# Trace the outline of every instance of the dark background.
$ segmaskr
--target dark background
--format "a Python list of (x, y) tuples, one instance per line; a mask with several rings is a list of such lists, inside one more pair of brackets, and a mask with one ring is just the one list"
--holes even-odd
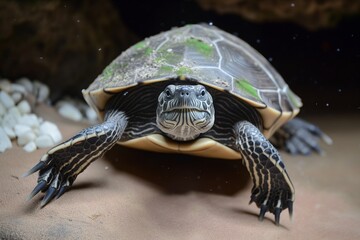
[(0, 76), (14, 80), (23, 76), (43, 81), (51, 87), (53, 101), (66, 94), (81, 97), (80, 90), (93, 81), (106, 65), (124, 50), (141, 39), (169, 29), (175, 26), (202, 22), (211, 23), (243, 39), (265, 56), (281, 74), (290, 86), (302, 99), (304, 104), (303, 113), (323, 113), (345, 112), (360, 113), (360, 14), (343, 14), (333, 26), (310, 29), (294, 22), (281, 20), (260, 22), (246, 20), (241, 16), (233, 14), (220, 14), (212, 10), (204, 10), (196, 1), (163, 1), (159, 0), (125, 1), (80, 1), (6, 1), (0, 0)]

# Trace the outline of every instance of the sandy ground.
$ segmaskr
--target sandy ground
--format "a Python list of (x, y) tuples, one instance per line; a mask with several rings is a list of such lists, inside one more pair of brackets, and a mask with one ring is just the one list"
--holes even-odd
[[(281, 214), (281, 227), (274, 226), (273, 216), (269, 214), (262, 223), (257, 220), (258, 209), (253, 205), (248, 205), (251, 186), (249, 176), (239, 161), (195, 158), (182, 155), (168, 155), (130, 150), (117, 146), (104, 157), (93, 163), (84, 173), (79, 176), (72, 189), (60, 198), (41, 209), (39, 207), (42, 194), (27, 203), (26, 198), (36, 184), (36, 174), (24, 179), (20, 176), (36, 163), (46, 150), (39, 150), (32, 153), (27, 153), (16, 147), (0, 155), (0, 239), (208, 239), (360, 239), (360, 126), (360, 115), (322, 116), (309, 119), (316, 123), (334, 139), (333, 146), (324, 146), (326, 156), (295, 157), (282, 153), (283, 158), (296, 189), (294, 218), (291, 222), (286, 211)], [(38, 111), (47, 119), (55, 121), (63, 132), (64, 138), (68, 138), (85, 126), (61, 118), (51, 109), (42, 106)]]

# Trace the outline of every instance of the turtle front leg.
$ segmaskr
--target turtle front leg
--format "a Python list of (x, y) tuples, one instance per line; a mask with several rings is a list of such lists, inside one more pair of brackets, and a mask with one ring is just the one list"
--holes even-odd
[(103, 155), (107, 151), (120, 139), (127, 124), (127, 120), (125, 114), (122, 112), (112, 112), (106, 115), (105, 121), (101, 124), (84, 129), (68, 140), (54, 147), (47, 152), (34, 167), (23, 175), (27, 176), (39, 170), (38, 184), (31, 193), (28, 198), (29, 200), (41, 191), (46, 192), (41, 204), (41, 208), (44, 206), (55, 197), (58, 198), (72, 185), (76, 178), (89, 164)]
[(263, 220), (265, 214), (268, 210), (275, 215), (275, 223), (279, 225), (281, 211), (288, 208), (290, 216), (292, 215), (294, 198), (295, 191), (284, 165), (278, 152), (273, 146), (254, 125), (246, 121), (242, 121), (235, 124), (236, 145), (242, 156), (243, 162), (250, 174), (254, 185), (252, 189), (252, 193), (250, 203), (255, 202), (260, 209), (259, 219)]

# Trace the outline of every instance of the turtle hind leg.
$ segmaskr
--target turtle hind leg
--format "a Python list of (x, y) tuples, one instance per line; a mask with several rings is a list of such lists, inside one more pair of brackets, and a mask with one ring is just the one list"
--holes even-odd
[(68, 140), (54, 147), (47, 152), (34, 167), (24, 174), (25, 177), (39, 170), (38, 183), (29, 196), (29, 200), (41, 191), (46, 193), (41, 203), (42, 208), (55, 197), (58, 198), (72, 185), (78, 175), (92, 162), (103, 155), (107, 151), (120, 139), (127, 124), (126, 117), (123, 112), (114, 112), (107, 115), (106, 120), (101, 124), (84, 129)]
[(273, 143), (276, 146), (280, 149), (283, 149), (289, 153), (295, 155), (295, 154), (308, 155), (314, 151), (320, 154), (324, 154), (322, 150), (318, 141), (321, 140), (330, 145), (332, 142), (331, 138), (324, 133), (316, 126), (308, 122), (298, 118), (295, 118), (282, 126), (270, 139)]
[(243, 163), (246, 167), (252, 179), (254, 185), (252, 189), (252, 193), (250, 203), (255, 202), (260, 209), (259, 220), (263, 220), (265, 213), (269, 211), (275, 215), (275, 223), (279, 225), (281, 212), (285, 209), (289, 210), (290, 215), (292, 215), (294, 197), (295, 191), (284, 165), (278, 152), (273, 146), (254, 125), (246, 121), (240, 121), (234, 126), (236, 141), (235, 145), (242, 155)]

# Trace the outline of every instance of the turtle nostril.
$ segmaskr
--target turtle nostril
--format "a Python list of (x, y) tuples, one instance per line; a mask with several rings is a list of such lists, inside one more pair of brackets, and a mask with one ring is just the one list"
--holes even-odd
[(182, 91), (181, 93), (180, 91), (180, 96), (184, 97), (185, 95), (188, 96), (189, 96), (189, 92), (186, 92)]

